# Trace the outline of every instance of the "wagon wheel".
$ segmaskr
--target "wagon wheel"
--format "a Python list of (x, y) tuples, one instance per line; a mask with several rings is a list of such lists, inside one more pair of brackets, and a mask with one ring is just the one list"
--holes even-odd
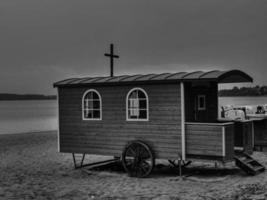
[(145, 177), (149, 175), (153, 169), (155, 161), (154, 155), (153, 154), (151, 150), (147, 145), (140, 141), (134, 141), (130, 143), (125, 147), (125, 148), (122, 155), (122, 163), (125, 170), (130, 176), (137, 177)]

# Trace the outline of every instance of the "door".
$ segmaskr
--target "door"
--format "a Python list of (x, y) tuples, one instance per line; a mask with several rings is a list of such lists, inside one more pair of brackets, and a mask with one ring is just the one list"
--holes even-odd
[(186, 83), (185, 86), (185, 109), (186, 121), (191, 122), (204, 122), (208, 121), (206, 119), (207, 108), (206, 110), (207, 104), (207, 98), (206, 94), (207, 92), (205, 87), (197, 86), (193, 86), (193, 84), (191, 83)]
[(213, 122), (217, 121), (218, 109), (217, 83), (201, 82), (196, 82), (192, 83), (186, 83), (185, 86), (185, 117), (187, 122)]

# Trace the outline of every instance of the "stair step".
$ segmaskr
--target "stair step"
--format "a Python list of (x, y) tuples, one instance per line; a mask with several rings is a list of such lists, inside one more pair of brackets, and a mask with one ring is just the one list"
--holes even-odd
[(252, 175), (256, 175), (256, 174), (265, 170), (265, 167), (259, 163), (259, 162), (255, 160), (250, 156), (244, 153), (242, 154), (239, 153), (235, 158), (236, 164), (237, 166), (248, 174)]
[(241, 160), (246, 163), (250, 163), (254, 161), (256, 161), (250, 158), (245, 158), (247, 159)]
[(262, 166), (256, 166), (258, 167), (254, 167), (254, 168), (255, 171), (259, 171), (263, 170), (264, 172), (265, 168)]

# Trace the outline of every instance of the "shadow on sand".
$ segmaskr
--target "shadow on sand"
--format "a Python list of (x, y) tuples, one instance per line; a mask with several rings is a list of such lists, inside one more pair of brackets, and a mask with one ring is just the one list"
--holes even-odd
[[(185, 178), (190, 178), (192, 177), (202, 179), (214, 179), (226, 177), (230, 175), (235, 175), (240, 174), (240, 170), (237, 168), (221, 168), (223, 167), (218, 168), (209, 166), (202, 165), (204, 166), (186, 166), (188, 167), (182, 169), (182, 177)], [(179, 176), (179, 169), (170, 165), (166, 164), (158, 164), (154, 167), (153, 171), (149, 177), (150, 178), (171, 177), (175, 177)], [(121, 162), (114, 162), (112, 163), (104, 164), (99, 166), (87, 168), (90, 170), (95, 171), (105, 171), (119, 173), (125, 173)]]

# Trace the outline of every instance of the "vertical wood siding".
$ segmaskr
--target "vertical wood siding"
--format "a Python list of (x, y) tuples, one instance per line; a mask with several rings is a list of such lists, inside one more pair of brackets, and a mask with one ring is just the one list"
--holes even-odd
[(234, 138), (235, 142), (235, 146), (239, 147), (243, 147), (245, 152), (251, 154), (253, 151), (253, 142), (252, 127), (253, 129), (252, 121), (242, 121), (240, 122), (235, 122), (235, 134)]
[(232, 125), (226, 125), (225, 128), (225, 156), (224, 160), (226, 161), (229, 160), (233, 160), (234, 156), (234, 124), (230, 124)]
[(254, 131), (254, 143), (255, 141), (254, 145), (267, 145), (267, 136), (266, 132), (267, 128), (267, 119), (264, 119), (260, 120), (255, 120), (253, 121)]
[[(103, 155), (120, 155), (127, 142), (134, 140), (141, 140), (149, 144), (155, 153), (157, 158), (173, 159), (177, 159), (181, 152), (181, 143), (180, 138), (181, 134), (180, 101), (180, 88), (179, 84), (162, 84), (160, 85), (111, 86), (102, 86), (71, 88), (59, 88), (59, 118), (60, 140), (60, 148), (61, 152), (98, 154)], [(149, 99), (149, 121), (126, 121), (126, 95), (133, 87), (139, 87), (145, 90)], [(82, 96), (87, 89), (95, 89), (101, 94), (102, 100), (102, 121), (82, 120)]]

